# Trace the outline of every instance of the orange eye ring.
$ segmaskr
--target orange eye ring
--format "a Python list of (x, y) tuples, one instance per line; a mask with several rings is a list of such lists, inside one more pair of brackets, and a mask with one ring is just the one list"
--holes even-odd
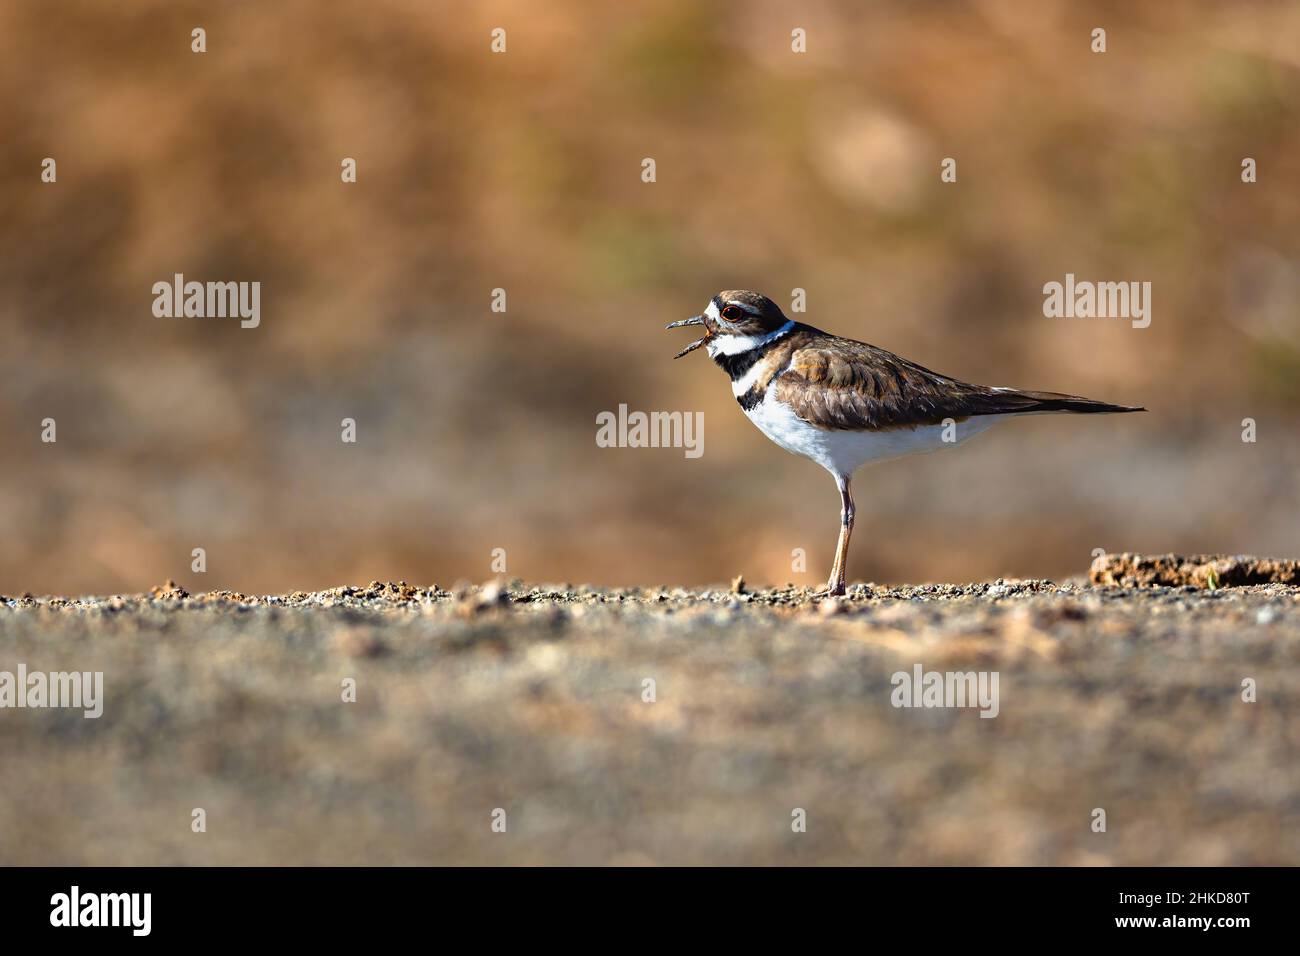
[(733, 322), (740, 320), (743, 316), (743, 311), (734, 305), (729, 305), (721, 310), (721, 316), (728, 321)]

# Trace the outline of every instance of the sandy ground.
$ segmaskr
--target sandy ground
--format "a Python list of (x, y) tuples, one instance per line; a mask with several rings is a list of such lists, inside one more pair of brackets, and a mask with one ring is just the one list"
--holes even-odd
[[(1210, 587), (1103, 585), (1025, 581), (895, 588), (855, 585), (847, 599), (825, 602), (804, 589), (630, 590), (490, 584), (447, 589), (390, 584), (270, 597), (157, 589), (152, 594), (92, 599), (0, 597), (0, 671), (103, 671), (103, 717), (89, 720), (73, 709), (0, 709), (0, 861), (12, 864), (433, 864), (444, 863), (927, 864), (1300, 864), (1300, 587), (1275, 583), (1230, 587), (1215, 573)], [(998, 716), (982, 719), (977, 708), (895, 708), (893, 674), (923, 671), (998, 673)], [(1143, 567), (1128, 556), (1099, 561), (1093, 579), (1125, 580)], [(204, 810), (207, 832), (193, 832), (194, 809)], [(1255, 681), (1257, 701), (1243, 701), (1244, 679)], [(1105, 809), (1106, 832), (1094, 832), (1095, 809)], [(356, 702), (343, 701), (346, 679), (355, 680)], [(504, 811), (505, 833), (492, 830), (496, 809)]]

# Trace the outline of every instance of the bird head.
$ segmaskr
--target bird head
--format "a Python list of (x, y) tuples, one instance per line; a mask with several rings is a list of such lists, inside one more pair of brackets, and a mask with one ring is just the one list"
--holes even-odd
[(722, 292), (714, 296), (702, 314), (669, 324), (667, 328), (690, 326), (704, 326), (705, 336), (685, 347), (673, 358), (679, 358), (715, 340), (721, 344), (728, 340), (737, 341), (765, 336), (783, 327), (789, 321), (780, 308), (768, 298), (758, 293), (748, 291), (735, 290)]

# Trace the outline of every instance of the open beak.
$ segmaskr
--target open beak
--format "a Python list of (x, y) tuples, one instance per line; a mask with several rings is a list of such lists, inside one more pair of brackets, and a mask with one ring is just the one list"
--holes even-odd
[[(704, 315), (698, 315), (693, 317), (668, 324), (665, 329), (671, 329), (686, 326), (702, 326), (706, 325)], [(680, 358), (704, 345), (711, 335), (706, 330), (705, 336), (689, 344), (675, 355), (674, 359)]]

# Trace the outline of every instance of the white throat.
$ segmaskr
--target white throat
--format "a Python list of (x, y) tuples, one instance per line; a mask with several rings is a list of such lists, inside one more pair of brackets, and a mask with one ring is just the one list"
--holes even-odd
[[(794, 320), (788, 320), (783, 326), (769, 333), (759, 336), (746, 336), (727, 334), (716, 335), (708, 341), (706, 347), (710, 357), (721, 355), (736, 355), (765, 346), (789, 333), (795, 325)], [(717, 310), (711, 303), (709, 308)]]

